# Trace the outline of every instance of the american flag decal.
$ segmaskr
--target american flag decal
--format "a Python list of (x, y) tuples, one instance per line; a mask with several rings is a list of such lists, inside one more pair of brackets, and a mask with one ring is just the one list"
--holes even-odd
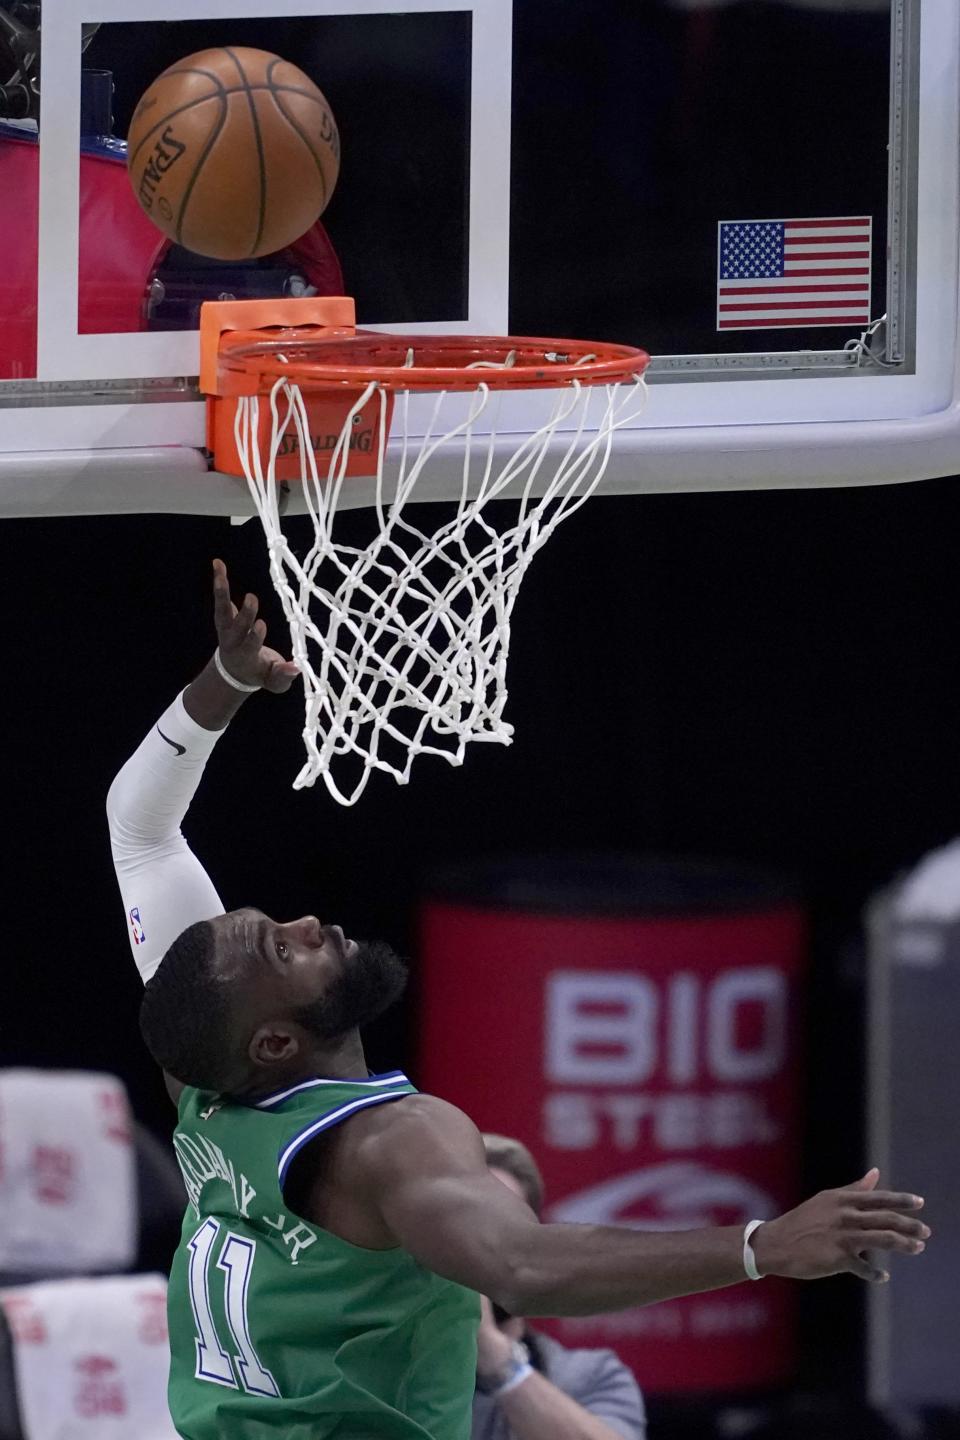
[(870, 324), (872, 220), (871, 216), (774, 220), (728, 221), (719, 222), (718, 251), (717, 327), (718, 331), (834, 326), (855, 327)]

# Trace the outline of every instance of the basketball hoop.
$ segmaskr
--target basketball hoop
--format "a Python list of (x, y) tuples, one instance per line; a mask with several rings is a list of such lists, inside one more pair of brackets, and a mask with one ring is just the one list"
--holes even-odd
[[(209, 397), (209, 442), (215, 468), (245, 477), (267, 538), (272, 578), (281, 600), (306, 692), (304, 740), (308, 757), (293, 787), (311, 786), (321, 775), (333, 798), (348, 806), (358, 799), (375, 768), (406, 784), (415, 757), (431, 753), (459, 765), (471, 740), (510, 744), (513, 729), (503, 718), (511, 616), (520, 583), (533, 556), (560, 524), (592, 494), (604, 473), (616, 430), (636, 420), (645, 400), (646, 352), (622, 345), (511, 337), (389, 335), (354, 330), (352, 300), (330, 297), (283, 301), (221, 302), (203, 305), (201, 387)], [(556, 392), (537, 431), (514, 438), (497, 434), (497, 398), (516, 390)], [(366, 548), (342, 543), (334, 536), (335, 515), (364, 476), (378, 531)], [(431, 531), (414, 522), (408, 508), (431, 497), (430, 472), (455, 468), (456, 514)], [(316, 537), (306, 556), (296, 555), (281, 530), (282, 484), (300, 483)], [(514, 500), (509, 522), (497, 530), (487, 508), (494, 499)]]

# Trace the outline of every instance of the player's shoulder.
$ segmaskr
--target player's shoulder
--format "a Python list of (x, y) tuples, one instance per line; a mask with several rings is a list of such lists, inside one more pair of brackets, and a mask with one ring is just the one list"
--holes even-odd
[(389, 1131), (394, 1136), (408, 1138), (417, 1135), (429, 1136), (468, 1126), (474, 1128), (466, 1115), (451, 1103), (429, 1093), (416, 1092), (398, 1097), (392, 1104), (371, 1107), (355, 1117), (356, 1133), (384, 1135)]
[(404, 1096), (389, 1104), (373, 1107), (353, 1117), (348, 1128), (352, 1128), (357, 1163), (372, 1178), (380, 1178), (387, 1172), (419, 1164), (428, 1164), (441, 1152), (448, 1156), (467, 1150), (473, 1156), (482, 1143), (476, 1127), (463, 1111), (437, 1096), (420, 1092)]

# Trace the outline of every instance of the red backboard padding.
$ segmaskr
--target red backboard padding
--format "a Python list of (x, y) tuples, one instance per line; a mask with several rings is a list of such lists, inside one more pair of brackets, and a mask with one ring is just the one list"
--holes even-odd
[[(120, 333), (143, 329), (146, 284), (168, 242), (145, 218), (132, 197), (125, 166), (115, 159), (85, 153), (80, 156), (80, 303), (79, 326), (80, 333)], [(0, 209), (0, 286), (4, 323), (0, 335), (0, 378), (28, 378), (36, 376), (38, 200), (39, 147), (33, 140), (0, 136), (0, 193), (17, 201)]]
[[(80, 186), (79, 333), (109, 334), (146, 330), (146, 302), (149, 283), (171, 244), (144, 215), (132, 195), (122, 152), (80, 154)], [(36, 377), (37, 280), (39, 149), (35, 139), (0, 132), (0, 196), (8, 197), (0, 212), (0, 380)], [(344, 286), (340, 264), (324, 228), (318, 223), (282, 256), (300, 270), (320, 294), (341, 294)]]

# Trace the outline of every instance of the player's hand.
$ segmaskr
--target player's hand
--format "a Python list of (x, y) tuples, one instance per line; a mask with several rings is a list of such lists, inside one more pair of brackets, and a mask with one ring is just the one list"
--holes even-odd
[(229, 674), (243, 684), (258, 686), (274, 693), (287, 692), (300, 672), (298, 666), (264, 644), (267, 628), (263, 620), (257, 618), (259, 605), (257, 596), (247, 593), (239, 609), (231, 600), (227, 570), (223, 561), (215, 558), (213, 567), (214, 616), (222, 664)]
[(913, 1255), (921, 1253), (932, 1231), (916, 1216), (924, 1201), (916, 1195), (878, 1190), (879, 1170), (873, 1169), (853, 1185), (839, 1189), (823, 1191), (777, 1219), (765, 1223), (754, 1232), (751, 1241), (760, 1273), (814, 1280), (845, 1271), (877, 1284), (889, 1280), (889, 1273), (872, 1264), (867, 1253), (875, 1249)]

